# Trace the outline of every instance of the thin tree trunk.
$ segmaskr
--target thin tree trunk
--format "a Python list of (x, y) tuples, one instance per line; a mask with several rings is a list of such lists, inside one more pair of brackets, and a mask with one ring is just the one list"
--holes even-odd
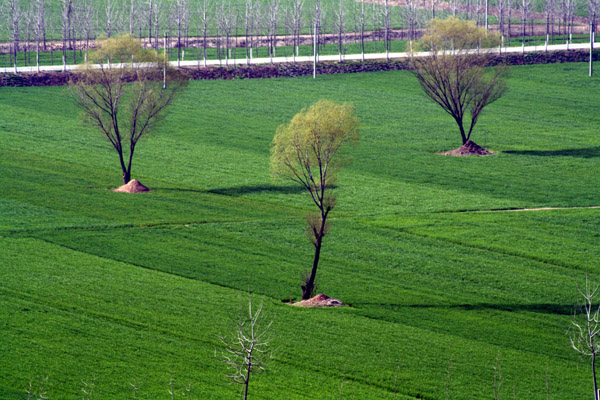
[(127, 184), (131, 179), (132, 158), (133, 158), (135, 147), (135, 142), (131, 142), (130, 147), (130, 151), (129, 156), (127, 169), (125, 174), (124, 175), (124, 184)]
[(463, 125), (463, 121), (460, 119), (456, 119), (456, 121), (459, 127), (463, 146), (467, 142), (469, 138), (466, 134)]
[(36, 31), (36, 61), (37, 71), (39, 74), (40, 70), (40, 44), (39, 29), (37, 33)]
[(245, 385), (244, 400), (247, 400), (249, 383), (250, 379), (250, 373), (252, 366), (252, 359), (250, 355), (248, 362), (247, 372), (245, 381)]
[(119, 155), (119, 158), (123, 174), (123, 184), (127, 184), (130, 180), (130, 171), (126, 168), (124, 159), (123, 157), (122, 148), (118, 147), (119, 148), (116, 148)]
[(46, 39), (46, 35), (45, 16), (45, 0), (42, 0), (42, 4), (41, 7), (42, 11), (41, 18), (41, 25), (42, 33), (43, 47), (45, 51), (47, 47)]
[(595, 364), (596, 360), (596, 356), (595, 352), (592, 356), (592, 366), (593, 380), (594, 386), (595, 400), (600, 400), (598, 393), (598, 387), (596, 375), (596, 368)]

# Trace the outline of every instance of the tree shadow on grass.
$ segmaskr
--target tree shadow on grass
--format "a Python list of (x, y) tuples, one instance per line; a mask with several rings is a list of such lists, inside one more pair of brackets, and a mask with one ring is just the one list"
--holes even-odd
[(220, 188), (208, 190), (207, 193), (229, 196), (235, 197), (252, 194), (261, 193), (294, 194), (304, 192), (306, 189), (298, 185), (281, 186), (267, 185), (251, 185), (247, 186), (243, 186), (227, 188)]
[(375, 303), (356, 303), (354, 306), (359, 309), (362, 306), (376, 306), (400, 309), (412, 308), (417, 309), (455, 309), (468, 311), (489, 310), (494, 310), (512, 312), (526, 311), (546, 314), (567, 315), (572, 315), (580, 312), (579, 308), (572, 304), (565, 305), (561, 304), (539, 303), (541, 304), (495, 304), (489, 303), (469, 304), (447, 305), (411, 304), (397, 304)]
[(168, 188), (158, 187), (156, 188), (152, 188), (153, 191), (163, 191), (180, 192), (199, 193), (206, 193), (206, 190), (191, 189), (181, 188)]
[(549, 156), (561, 156), (583, 158), (591, 158), (600, 157), (600, 146), (595, 147), (584, 148), (574, 149), (550, 150), (545, 151), (537, 150), (510, 150), (504, 151), (504, 153), (520, 155), (525, 155), (540, 156), (544, 157)]

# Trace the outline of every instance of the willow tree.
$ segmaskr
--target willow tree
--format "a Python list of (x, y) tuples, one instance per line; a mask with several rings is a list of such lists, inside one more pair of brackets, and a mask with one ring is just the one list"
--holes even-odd
[(166, 64), (154, 50), (144, 50), (140, 42), (130, 35), (103, 40), (98, 50), (90, 58), (91, 64), (84, 65), (70, 82), (71, 94), (91, 124), (97, 127), (108, 140), (118, 154), (124, 185), (131, 180), (132, 161), (137, 144), (141, 138), (147, 136), (155, 127), (157, 122), (164, 116), (164, 112), (187, 82), (183, 75), (173, 70), (168, 69)]
[(421, 48), (430, 52), (429, 56), (411, 59), (411, 69), (428, 97), (454, 118), (460, 131), (463, 146), (469, 141), (474, 128), (484, 108), (501, 97), (507, 91), (504, 80), (507, 70), (502, 67), (484, 68), (489, 64), (490, 50), (499, 44), (498, 36), (478, 27), (471, 21), (464, 21), (451, 17), (445, 20), (434, 19), (430, 23), (425, 34), (419, 42)]
[(332, 190), (340, 169), (345, 163), (346, 159), (342, 153), (347, 144), (356, 144), (359, 137), (359, 121), (354, 112), (354, 107), (346, 103), (340, 104), (326, 100), (320, 100), (311, 106), (300, 111), (289, 123), (279, 126), (271, 147), (271, 167), (275, 175), (289, 179), (301, 185), (310, 195), (312, 201), (318, 209), (317, 213), (308, 214), (308, 234), (315, 248), (311, 271), (302, 288), (302, 300), (312, 297), (323, 240), (329, 229), (327, 218), (336, 204), (336, 198)]

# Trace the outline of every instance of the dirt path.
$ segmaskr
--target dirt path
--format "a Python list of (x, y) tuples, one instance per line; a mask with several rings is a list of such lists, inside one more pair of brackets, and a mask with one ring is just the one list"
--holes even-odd
[(533, 211), (556, 210), (565, 210), (588, 209), (600, 209), (600, 206), (585, 206), (583, 207), (546, 207), (532, 208), (510, 209), (504, 209), (482, 210), (474, 211), (476, 212), (512, 212)]

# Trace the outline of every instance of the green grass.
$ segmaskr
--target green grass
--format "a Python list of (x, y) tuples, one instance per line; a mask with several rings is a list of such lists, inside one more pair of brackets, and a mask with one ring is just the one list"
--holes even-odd
[[(577, 298), (575, 286), (587, 272), (598, 275), (600, 210), (489, 211), (525, 207), (582, 207), (599, 205), (597, 185), (600, 160), (597, 129), (600, 80), (587, 77), (585, 64), (513, 67), (507, 95), (484, 111), (472, 139), (497, 153), (485, 158), (450, 158), (434, 154), (460, 146), (459, 135), (450, 117), (421, 94), (417, 81), (406, 71), (287, 79), (192, 82), (188, 91), (178, 99), (158, 131), (138, 146), (132, 174), (154, 191), (137, 196), (109, 191), (121, 183), (117, 157), (101, 136), (82, 121), (64, 88), (4, 88), (0, 90), (0, 372), (0, 398), (25, 399), (30, 379), (36, 384), (45, 376), (51, 398), (81, 399), (81, 381), (96, 381), (96, 398), (133, 398), (130, 381), (139, 385), (138, 398), (165, 399), (171, 374), (179, 394), (191, 383), (193, 398), (230, 399), (238, 392), (224, 377), (224, 367), (213, 356), (219, 337), (232, 326), (249, 285), (274, 320), (276, 359), (251, 385), (251, 398), (280, 399), (338, 398), (343, 378), (345, 399), (394, 399), (396, 384), (399, 399), (445, 399), (448, 361), (452, 358), (451, 399), (492, 398), (493, 365), (499, 356), (503, 373), (503, 397), (512, 398), (514, 383), (518, 398), (545, 399), (546, 364), (553, 400), (589, 397), (590, 372), (570, 348), (566, 334)], [(361, 143), (350, 152), (354, 162), (340, 174), (331, 234), (325, 240), (318, 280), (319, 290), (351, 304), (350, 308), (330, 310), (297, 310), (280, 301), (300, 297), (300, 277), (312, 261), (311, 245), (304, 235), (304, 214), (312, 209), (308, 196), (289, 182), (271, 180), (268, 165), (270, 144), (277, 126), (320, 97), (353, 103), (362, 122)]]

